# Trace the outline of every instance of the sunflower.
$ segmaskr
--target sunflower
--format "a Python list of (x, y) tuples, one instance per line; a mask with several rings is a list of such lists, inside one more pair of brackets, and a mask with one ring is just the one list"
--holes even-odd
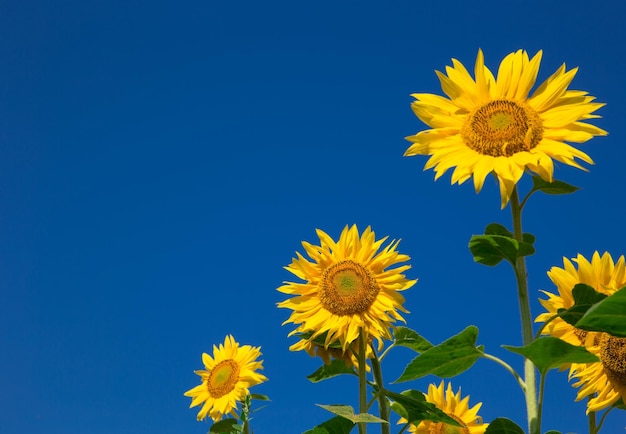
[(309, 341), (325, 334), (324, 347), (328, 348), (333, 342), (339, 342), (341, 350), (345, 351), (358, 337), (361, 331), (370, 339), (391, 339), (390, 328), (396, 320), (404, 321), (398, 311), (407, 312), (402, 305), (405, 298), (398, 292), (412, 287), (417, 280), (407, 280), (403, 272), (409, 269), (411, 265), (400, 265), (394, 268), (389, 267), (408, 261), (408, 256), (397, 252), (398, 241), (392, 241), (381, 249), (387, 237), (376, 241), (374, 232), (368, 226), (360, 237), (357, 226), (345, 227), (336, 243), (326, 232), (317, 229), (317, 234), (320, 240), (319, 246), (304, 242), (302, 244), (310, 260), (299, 253), (285, 269), (306, 282), (302, 283), (287, 282), (277, 290), (295, 296), (280, 303), (277, 307), (292, 309), (291, 317), (282, 324), (293, 323), (299, 326), (289, 334), (310, 333)]
[(215, 421), (220, 420), (224, 414), (233, 413), (237, 408), (237, 402), (243, 400), (249, 392), (248, 388), (268, 380), (265, 376), (255, 371), (263, 369), (262, 362), (255, 360), (261, 355), (260, 348), (247, 345), (240, 346), (231, 335), (227, 335), (223, 345), (213, 346), (213, 357), (203, 352), (202, 359), (206, 370), (198, 370), (194, 372), (201, 377), (203, 383), (184, 393), (184, 395), (192, 398), (190, 408), (204, 403), (197, 416), (197, 420), (202, 420), (209, 416)]
[[(599, 362), (582, 364), (574, 363), (570, 365), (569, 377), (578, 380), (573, 386), (579, 388), (576, 401), (592, 396), (587, 405), (587, 411), (598, 411), (613, 404), (621, 397), (626, 400), (626, 339), (611, 336), (605, 333), (580, 330), (557, 317), (548, 323), (543, 332), (576, 345), (584, 345), (588, 351), (598, 356)], [(536, 322), (545, 322), (556, 314), (559, 309), (568, 309), (574, 305), (572, 290), (576, 284), (583, 283), (608, 296), (626, 285), (626, 261), (622, 255), (615, 264), (610, 254), (606, 252), (602, 255), (595, 251), (590, 262), (580, 254), (572, 260), (579, 268), (566, 258), (563, 259), (564, 267), (552, 267), (548, 275), (558, 290), (559, 295), (543, 291), (549, 299), (540, 299), (540, 303), (549, 311), (536, 317)]]
[[(426, 421), (422, 421), (416, 425), (411, 425), (408, 430), (410, 433), (427, 434), (483, 434), (489, 425), (482, 422), (482, 418), (477, 415), (482, 403), (477, 404), (469, 409), (469, 395), (461, 400), (461, 388), (456, 394), (453, 392), (451, 383), (449, 382), (444, 394), (444, 381), (442, 381), (438, 387), (433, 384), (429, 384), (428, 391), (425, 397), (426, 401), (434, 404), (442, 411), (462, 425), (461, 427), (457, 427), (440, 422)], [(401, 418), (399, 423), (406, 423), (406, 419)]]
[(427, 93), (413, 94), (412, 109), (419, 119), (431, 128), (406, 138), (414, 144), (407, 149), (405, 156), (430, 155), (424, 170), (434, 168), (436, 180), (454, 166), (451, 182), (461, 184), (473, 176), (475, 191), (480, 192), (487, 174), (493, 173), (499, 181), (502, 207), (506, 206), (514, 188), (527, 168), (549, 182), (553, 181), (553, 159), (584, 170), (575, 159), (594, 164), (589, 156), (564, 142), (583, 143), (595, 136), (608, 134), (603, 130), (580, 120), (600, 117), (592, 113), (605, 104), (591, 102), (596, 99), (583, 91), (566, 89), (577, 72), (577, 68), (567, 71), (564, 64), (529, 96), (535, 83), (542, 55), (541, 50), (530, 60), (526, 51), (519, 50), (506, 56), (500, 64), (496, 78), (484, 64), (483, 52), (479, 50), (475, 65), (475, 80), (458, 60), (452, 59), (453, 67), (446, 67), (447, 76), (436, 70), (443, 91), (449, 98)]
[[(329, 365), (333, 359), (342, 360), (348, 368), (354, 368), (358, 370), (358, 359), (356, 355), (358, 352), (358, 342), (353, 342), (345, 351), (341, 349), (341, 344), (337, 341), (325, 347), (325, 336), (320, 336), (314, 340), (306, 339), (302, 339), (289, 347), (290, 351), (297, 351), (304, 350), (312, 357), (320, 357), (325, 364)], [(366, 349), (365, 359), (373, 358), (374, 354), (372, 348), (368, 345)], [(369, 372), (371, 370), (368, 364), (366, 364), (366, 371)]]

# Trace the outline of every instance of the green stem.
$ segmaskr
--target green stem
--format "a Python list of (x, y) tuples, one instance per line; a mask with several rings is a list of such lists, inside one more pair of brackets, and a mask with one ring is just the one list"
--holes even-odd
[(599, 433), (601, 429), (606, 418), (611, 411), (615, 408), (616, 408), (614, 404), (613, 406), (606, 410), (600, 419), (600, 420), (596, 427), (596, 433)]
[[(367, 413), (367, 388), (366, 367), (365, 363), (366, 359), (365, 333), (362, 328), (359, 333), (358, 344), (359, 349), (358, 360), (359, 386), (359, 413)], [(366, 423), (362, 422), (358, 423), (359, 434), (366, 434)]]
[[(514, 267), (517, 282), (522, 328), (523, 346), (530, 344), (533, 340), (532, 320), (530, 310), (530, 304), (528, 294), (527, 271), (524, 257), (517, 257)], [(528, 359), (524, 359), (524, 375), (526, 387), (525, 393), (529, 434), (540, 434), (540, 429), (538, 422), (538, 412), (536, 382), (536, 372), (534, 364)], [(519, 243), (523, 241), (522, 223), (521, 220), (522, 208), (519, 202), (517, 187), (514, 187), (510, 200), (512, 214), (514, 237)]]
[[(371, 345), (373, 356), (371, 359), (372, 369), (376, 385), (378, 390), (382, 391), (384, 387), (381, 365), (380, 361), (376, 353), (374, 346)], [(378, 393), (378, 398), (380, 418), (388, 422), (389, 422), (389, 408), (387, 398), (382, 393)], [(389, 423), (381, 423), (381, 434), (390, 434), (390, 427)]]
[(505, 368), (508, 372), (512, 374), (524, 392), (526, 391), (526, 386), (523, 380), (515, 370), (509, 365), (498, 357), (486, 353), (482, 353), (482, 357), (495, 362)]
[[(592, 434), (597, 434), (596, 418), (596, 414), (595, 411), (590, 411), (588, 414), (589, 433)], [(591, 394), (588, 398), (589, 402), (592, 398)]]
[(541, 426), (542, 413), (542, 409), (544, 396), (546, 373), (542, 373), (540, 376), (539, 397), (538, 411), (537, 418), (537, 426)]

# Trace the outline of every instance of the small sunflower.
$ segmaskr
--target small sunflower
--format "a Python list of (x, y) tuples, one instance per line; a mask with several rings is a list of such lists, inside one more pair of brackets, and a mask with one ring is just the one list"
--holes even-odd
[(585, 170), (575, 159), (594, 164), (589, 156), (564, 142), (583, 143), (595, 136), (606, 135), (604, 130), (580, 121), (600, 117), (593, 113), (605, 104), (591, 102), (596, 99), (583, 91), (567, 90), (578, 69), (567, 70), (564, 64), (529, 96), (529, 92), (534, 87), (542, 55), (541, 50), (530, 60), (526, 51), (519, 50), (506, 56), (500, 64), (496, 78), (484, 64), (483, 52), (479, 50), (474, 69), (475, 80), (458, 60), (452, 59), (453, 67), (446, 67), (446, 75), (436, 70), (444, 92), (449, 98), (427, 93), (412, 94), (417, 99), (412, 104), (413, 111), (421, 121), (432, 128), (406, 138), (414, 144), (405, 152), (406, 156), (431, 155), (424, 169), (434, 168), (436, 180), (454, 166), (451, 182), (461, 184), (473, 176), (476, 193), (480, 191), (487, 175), (493, 173), (499, 181), (503, 209), (508, 202), (514, 188), (526, 169), (535, 173), (548, 182), (553, 182), (553, 159), (572, 166)]
[(197, 416), (197, 420), (202, 420), (209, 416), (215, 421), (219, 421), (225, 414), (233, 413), (237, 408), (237, 401), (243, 401), (249, 392), (248, 388), (268, 380), (265, 376), (255, 371), (263, 369), (262, 362), (255, 360), (261, 355), (260, 348), (247, 345), (240, 346), (231, 335), (227, 335), (223, 345), (213, 346), (213, 357), (203, 352), (202, 359), (206, 370), (198, 370), (194, 372), (201, 377), (203, 383), (184, 393), (184, 395), (192, 398), (190, 408), (204, 403)]
[(391, 267), (409, 260), (408, 256), (397, 252), (398, 240), (381, 247), (388, 237), (376, 241), (375, 234), (368, 226), (360, 237), (357, 226), (345, 227), (336, 243), (326, 232), (317, 229), (317, 234), (320, 239), (320, 246), (304, 242), (302, 244), (310, 260), (298, 253), (286, 269), (305, 282), (303, 283), (286, 282), (277, 291), (296, 296), (277, 304), (279, 308), (293, 309), (290, 318), (282, 324), (293, 323), (299, 326), (290, 335), (301, 333), (311, 333), (311, 340), (325, 333), (324, 347), (328, 348), (333, 342), (339, 342), (343, 352), (357, 339), (362, 329), (371, 339), (391, 339), (390, 328), (396, 320), (404, 320), (398, 311), (407, 312), (402, 305), (405, 298), (398, 292), (412, 287), (417, 280), (407, 280), (403, 272), (409, 269), (410, 265)]
[[(592, 396), (587, 405), (587, 411), (598, 411), (613, 404), (621, 397), (626, 400), (626, 339), (611, 336), (605, 333), (580, 330), (557, 317), (548, 324), (543, 332), (575, 345), (584, 345), (588, 351), (598, 356), (600, 362), (581, 364), (575, 363), (570, 365), (570, 377), (578, 380), (573, 386), (579, 388), (576, 401)], [(572, 290), (576, 284), (583, 283), (606, 295), (610, 295), (626, 285), (626, 261), (622, 255), (615, 264), (610, 254), (606, 252), (602, 255), (595, 251), (590, 262), (580, 254), (571, 260), (578, 265), (578, 269), (569, 259), (563, 258), (564, 268), (552, 267), (548, 275), (558, 290), (558, 295), (543, 291), (549, 299), (540, 299), (540, 303), (549, 311), (536, 317), (536, 322), (544, 322), (556, 314), (559, 309), (568, 309), (574, 305)]]
[[(442, 381), (438, 387), (433, 384), (429, 384), (428, 391), (425, 397), (426, 401), (434, 404), (442, 411), (462, 425), (461, 427), (457, 427), (440, 422), (426, 421), (422, 421), (417, 425), (411, 425), (408, 430), (410, 433), (425, 434), (483, 434), (489, 425), (482, 422), (482, 418), (477, 415), (482, 403), (478, 403), (469, 409), (469, 395), (461, 400), (461, 388), (456, 394), (453, 392), (451, 383), (448, 384), (444, 395), (444, 381)], [(401, 418), (399, 423), (406, 423), (406, 419)]]

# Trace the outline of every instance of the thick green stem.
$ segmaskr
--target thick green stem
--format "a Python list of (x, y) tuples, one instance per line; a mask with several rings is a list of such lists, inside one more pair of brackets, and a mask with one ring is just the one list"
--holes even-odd
[[(362, 328), (359, 333), (358, 344), (359, 349), (358, 354), (358, 363), (359, 385), (359, 413), (367, 413), (367, 389), (366, 366), (366, 356), (365, 333)], [(359, 434), (366, 434), (366, 423), (362, 422), (358, 423)]]
[[(530, 303), (528, 295), (528, 289), (526, 265), (524, 257), (517, 257), (514, 268), (517, 282), (522, 328), (523, 346), (530, 344), (533, 340), (532, 320), (530, 310)], [(529, 434), (540, 434), (540, 429), (538, 415), (538, 410), (536, 384), (536, 370), (534, 364), (528, 359), (524, 359), (524, 372), (526, 389), (525, 393)], [(520, 205), (516, 186), (512, 193), (510, 201), (513, 221), (514, 238), (519, 242), (523, 241), (522, 223), (521, 220), (522, 208)]]
[(541, 426), (542, 415), (542, 411), (545, 387), (546, 373), (542, 373), (540, 376), (539, 396), (538, 407), (537, 422), (537, 426)]
[[(598, 430), (597, 431), (596, 420), (596, 414), (593, 410), (588, 413), (588, 418), (589, 434), (597, 434)], [(588, 401), (592, 400), (592, 396), (588, 396)]]
[[(379, 391), (383, 391), (384, 387), (381, 364), (375, 350), (372, 345), (372, 350), (374, 355), (371, 359), (372, 369), (376, 385)], [(379, 393), (378, 398), (380, 418), (388, 422), (389, 422), (389, 408), (387, 398), (381, 393)], [(389, 423), (381, 423), (381, 434), (390, 434), (390, 427)]]

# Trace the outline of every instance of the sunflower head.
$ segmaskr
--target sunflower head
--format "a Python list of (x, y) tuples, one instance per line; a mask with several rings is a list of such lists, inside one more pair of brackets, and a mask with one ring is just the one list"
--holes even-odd
[[(425, 434), (483, 434), (489, 425), (482, 422), (482, 418), (477, 415), (482, 403), (479, 403), (470, 408), (469, 405), (469, 395), (461, 399), (461, 389), (455, 395), (450, 382), (444, 392), (444, 383), (443, 379), (439, 386), (432, 384), (429, 385), (428, 392), (425, 397), (426, 401), (434, 404), (441, 410), (460, 424), (460, 427), (450, 425), (439, 422), (427, 421), (422, 421), (416, 425), (411, 425), (408, 430), (410, 433)], [(398, 423), (406, 424), (406, 420), (401, 418)]]
[(519, 50), (506, 56), (501, 63), (496, 76), (484, 65), (483, 53), (479, 50), (474, 69), (474, 79), (459, 60), (452, 59), (453, 66), (446, 68), (446, 74), (436, 71), (446, 97), (424, 93), (413, 94), (412, 108), (417, 117), (431, 128), (406, 138), (414, 144), (405, 151), (405, 156), (430, 155), (425, 169), (434, 168), (436, 180), (454, 166), (451, 182), (460, 184), (473, 177), (476, 192), (480, 191), (487, 175), (493, 173), (499, 181), (502, 207), (506, 206), (514, 188), (526, 169), (537, 174), (550, 183), (553, 179), (553, 160), (582, 169), (576, 159), (592, 164), (590, 156), (564, 142), (582, 143), (597, 135), (606, 135), (606, 131), (581, 121), (598, 117), (594, 112), (605, 104), (591, 102), (596, 99), (583, 91), (569, 90), (568, 86), (577, 72), (576, 68), (567, 71), (564, 64), (530, 95), (535, 83), (542, 55), (541, 51), (530, 59), (526, 51)]
[[(321, 244), (301, 243), (309, 259), (298, 253), (286, 269), (304, 282), (287, 282), (277, 290), (295, 296), (278, 304), (278, 307), (291, 309), (292, 313), (285, 323), (293, 323), (299, 326), (291, 334), (310, 333), (310, 340), (325, 335), (324, 348), (328, 348), (333, 342), (338, 342), (344, 353), (362, 332), (371, 339), (391, 339), (390, 328), (395, 320), (404, 320), (398, 311), (407, 312), (403, 307), (404, 297), (398, 292), (412, 287), (416, 280), (408, 280), (403, 273), (411, 266), (401, 264), (409, 260), (408, 256), (397, 252), (398, 241), (393, 241), (383, 247), (386, 237), (376, 241), (374, 232), (368, 226), (360, 236), (357, 227), (345, 227), (337, 242), (322, 230), (316, 230)], [(295, 349), (306, 349), (296, 343)]]
[[(328, 345), (324, 345), (326, 340), (324, 334), (314, 339), (310, 339), (311, 333), (299, 333), (298, 335), (301, 339), (297, 342), (289, 347), (290, 351), (299, 351), (304, 350), (312, 357), (320, 357), (326, 366), (334, 360), (342, 360), (347, 367), (358, 369), (358, 342), (354, 342), (344, 351), (340, 342), (338, 341), (333, 342)], [(374, 355), (373, 350), (371, 346), (372, 339), (366, 347), (365, 359), (371, 359)], [(366, 371), (370, 373), (371, 367), (366, 362)], [(379, 352), (383, 347), (378, 347)]]
[(209, 416), (215, 421), (220, 420), (224, 414), (233, 413), (237, 408), (237, 402), (243, 401), (248, 394), (250, 387), (268, 380), (265, 376), (255, 371), (263, 369), (262, 362), (255, 360), (261, 355), (260, 348), (247, 345), (240, 346), (230, 334), (225, 339), (224, 343), (213, 347), (213, 357), (203, 352), (202, 359), (206, 370), (198, 370), (194, 372), (201, 377), (202, 383), (183, 394), (193, 399), (189, 408), (203, 404), (197, 416), (197, 420), (202, 420)]
[[(543, 332), (576, 345), (584, 345), (589, 352), (598, 356), (600, 362), (580, 364), (576, 363), (570, 365), (570, 377), (578, 381), (572, 385), (578, 388), (577, 401), (591, 396), (587, 406), (587, 411), (598, 411), (611, 405), (621, 398), (626, 399), (626, 339), (613, 337), (605, 333), (580, 330), (557, 317), (548, 323)], [(626, 285), (626, 261), (622, 255), (615, 264), (609, 253), (600, 254), (595, 251), (590, 261), (580, 254), (571, 261), (563, 258), (564, 268), (552, 267), (548, 274), (553, 283), (557, 286), (558, 294), (543, 291), (549, 299), (540, 299), (540, 303), (546, 308), (547, 312), (538, 316), (535, 322), (545, 322), (558, 313), (559, 309), (568, 309), (574, 305), (572, 290), (576, 284), (583, 283), (606, 295), (610, 295)]]

